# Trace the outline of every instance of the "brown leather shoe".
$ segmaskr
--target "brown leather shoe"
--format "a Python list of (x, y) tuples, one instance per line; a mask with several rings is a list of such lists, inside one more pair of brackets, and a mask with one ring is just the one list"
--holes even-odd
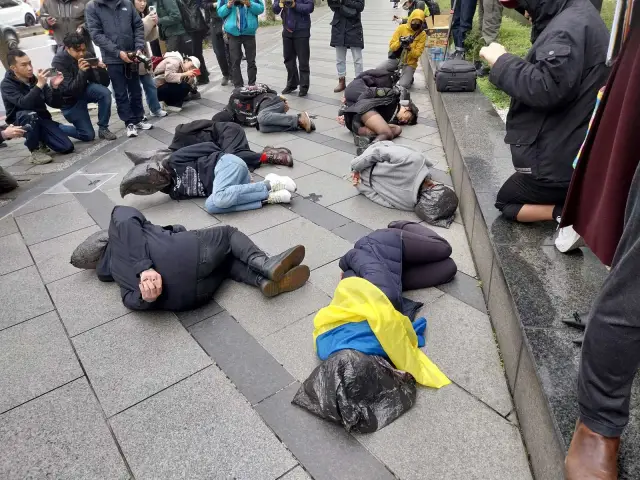
[(303, 286), (309, 278), (310, 274), (310, 270), (308, 266), (304, 265), (299, 265), (288, 271), (280, 281), (272, 281), (260, 276), (259, 287), (264, 296), (271, 297), (287, 292), (295, 290)]
[(345, 77), (339, 77), (339, 81), (337, 86), (334, 88), (334, 92), (336, 93), (344, 91), (346, 88), (346, 81)]
[(617, 458), (620, 441), (620, 437), (605, 437), (591, 430), (579, 420), (578, 421), (565, 462), (565, 480), (618, 480)]
[(265, 163), (270, 164), (277, 165), (281, 165), (291, 167), (293, 166), (293, 160), (291, 152), (289, 149), (282, 147), (274, 147), (268, 146), (264, 148), (263, 153), (265, 156)]
[(298, 115), (298, 123), (300, 128), (305, 130), (308, 133), (313, 132), (311, 131), (315, 130), (315, 126), (312, 121), (308, 113), (307, 112), (303, 112), (299, 114)]

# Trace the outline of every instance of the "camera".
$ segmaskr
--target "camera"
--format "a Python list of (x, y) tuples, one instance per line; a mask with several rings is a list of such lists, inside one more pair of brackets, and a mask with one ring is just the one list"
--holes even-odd
[(283, 2), (284, 6), (289, 7), (293, 6), (294, 1), (292, 0), (284, 0)]
[(152, 66), (152, 61), (146, 56), (142, 54), (138, 54), (134, 52), (128, 52), (127, 55), (130, 59), (138, 62), (143, 64), (146, 69), (146, 70), (150, 71), (153, 69)]

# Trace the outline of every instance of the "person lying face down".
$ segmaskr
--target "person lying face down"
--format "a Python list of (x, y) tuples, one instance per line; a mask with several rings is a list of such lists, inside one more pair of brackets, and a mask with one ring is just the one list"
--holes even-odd
[(228, 278), (259, 288), (265, 296), (270, 297), (297, 289), (309, 279), (309, 268), (301, 264), (305, 255), (305, 248), (301, 245), (293, 247), (278, 255), (269, 257), (254, 244), (245, 234), (230, 226), (225, 226), (189, 231), (180, 225), (162, 226), (152, 224), (135, 208), (117, 205), (112, 212), (107, 238), (104, 231), (94, 234), (79, 246), (73, 254), (71, 263), (81, 268), (95, 268), (98, 278), (105, 282), (115, 282), (120, 286), (122, 299), (125, 306), (133, 310), (147, 310), (152, 309), (178, 311), (193, 309), (209, 302), (224, 279)]

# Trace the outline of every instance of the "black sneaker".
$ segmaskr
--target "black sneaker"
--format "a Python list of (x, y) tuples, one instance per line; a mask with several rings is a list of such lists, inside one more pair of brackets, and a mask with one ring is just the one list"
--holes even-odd
[(452, 53), (449, 57), (449, 59), (454, 60), (454, 59), (461, 60), (465, 60), (465, 51), (456, 49), (453, 54)]
[(296, 87), (287, 86), (285, 89), (283, 89), (281, 93), (284, 95), (290, 94), (291, 93), (298, 89), (297, 85)]
[(360, 156), (368, 147), (372, 142), (370, 138), (368, 136), (358, 135), (354, 133), (353, 136), (354, 140), (354, 144), (357, 148), (357, 155)]
[(299, 97), (303, 97), (307, 96), (308, 92), (308, 88), (301, 88), (298, 94)]
[(111, 141), (117, 139), (117, 136), (107, 128), (99, 128), (98, 134), (99, 138)]

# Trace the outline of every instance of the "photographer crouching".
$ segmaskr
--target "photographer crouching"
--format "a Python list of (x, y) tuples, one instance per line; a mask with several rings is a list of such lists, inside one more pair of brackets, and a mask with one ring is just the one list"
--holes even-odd
[(200, 61), (194, 56), (184, 58), (179, 52), (167, 52), (164, 56), (162, 61), (155, 67), (154, 74), (159, 100), (165, 102), (165, 110), (171, 112), (181, 112), (183, 104), (187, 99), (191, 93), (197, 92), (197, 77), (199, 73)]

